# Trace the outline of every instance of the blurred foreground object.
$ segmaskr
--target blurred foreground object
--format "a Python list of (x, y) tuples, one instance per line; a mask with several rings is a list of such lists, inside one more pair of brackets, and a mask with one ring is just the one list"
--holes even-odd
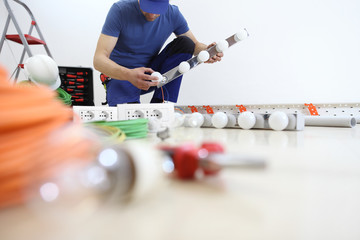
[(73, 115), (72, 110), (64, 105), (56, 99), (56, 93), (43, 86), (26, 86), (12, 85), (8, 80), (7, 74), (3, 68), (0, 68), (0, 110), (1, 114), (0, 125), (0, 208), (11, 206), (25, 202), (33, 197), (32, 194), (27, 192), (30, 186), (50, 178), (64, 166), (68, 164), (75, 165), (81, 165), (88, 162), (93, 158), (95, 149), (93, 140), (88, 139), (81, 133), (82, 127), (79, 123), (72, 123)]
[(146, 138), (148, 134), (148, 119), (140, 118), (138, 119), (127, 120), (115, 121), (100, 121), (90, 122), (86, 124), (88, 125), (92, 125), (106, 127), (114, 127), (120, 130), (125, 134), (126, 138), (127, 139), (131, 139)]
[(197, 177), (197, 174), (204, 175), (216, 175), (222, 168), (231, 167), (262, 169), (266, 167), (266, 162), (263, 158), (251, 156), (246, 156), (238, 154), (232, 154), (226, 153), (224, 148), (221, 144), (214, 142), (204, 142), (202, 145), (198, 147), (190, 143), (177, 146), (161, 146), (160, 149), (166, 152), (171, 157), (167, 159), (164, 164), (166, 167), (165, 171), (169, 173), (174, 173), (177, 178), (184, 179), (193, 179)]
[[(78, 121), (73, 121), (73, 111), (55, 98), (56, 93), (43, 86), (25, 85), (13, 85), (8, 82), (5, 71), (0, 68), (0, 111), (2, 115), (0, 122), (0, 209), (25, 204), (34, 208), (45, 215), (50, 211), (71, 215), (75, 214), (75, 209), (84, 209), (84, 203), (92, 202), (90, 209), (94, 209), (105, 200), (112, 199), (116, 201), (126, 196), (139, 197), (152, 189), (161, 177), (161, 158), (160, 151), (149, 145), (136, 142), (130, 143), (122, 143), (125, 138), (125, 133), (119, 129), (119, 125), (112, 126), (100, 125), (84, 126)], [(121, 123), (132, 128), (134, 136), (139, 134), (132, 123), (128, 121)], [(147, 120), (141, 120), (141, 129), (147, 129)]]

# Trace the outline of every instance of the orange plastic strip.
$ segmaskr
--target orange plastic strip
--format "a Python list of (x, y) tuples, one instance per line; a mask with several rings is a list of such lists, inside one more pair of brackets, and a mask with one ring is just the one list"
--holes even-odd
[(312, 117), (313, 116), (319, 116), (318, 112), (315, 106), (311, 103), (309, 104), (305, 104), (305, 106), (308, 106), (308, 109)]
[(209, 106), (203, 106), (206, 110), (208, 114), (214, 114), (214, 113), (213, 109)]
[(246, 107), (242, 105), (236, 105), (237, 108), (239, 108), (240, 113), (247, 111)]
[(191, 110), (192, 113), (197, 112), (198, 112), (197, 108), (194, 106), (188, 106)]

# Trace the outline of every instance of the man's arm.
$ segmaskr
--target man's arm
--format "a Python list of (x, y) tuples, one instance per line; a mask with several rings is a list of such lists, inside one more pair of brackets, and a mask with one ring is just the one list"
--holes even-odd
[[(195, 46), (194, 55), (198, 55), (201, 51), (205, 50), (215, 45), (216, 44), (215, 42), (209, 45), (207, 45), (198, 41), (190, 30), (185, 33), (178, 36), (186, 36), (190, 38), (195, 44)], [(221, 61), (221, 58), (225, 55), (222, 53), (218, 53), (215, 55), (207, 61), (204, 63), (214, 63), (218, 61)]]
[(151, 86), (155, 86), (159, 83), (155, 82), (147, 81), (148, 80), (157, 80), (157, 78), (145, 73), (151, 73), (155, 72), (152, 69), (143, 67), (133, 69), (129, 69), (116, 63), (109, 58), (111, 53), (115, 46), (117, 42), (117, 38), (103, 34), (101, 34), (98, 41), (97, 46), (93, 60), (94, 68), (100, 72), (112, 78), (117, 79), (126, 80), (133, 84), (136, 87), (143, 90), (148, 90)]

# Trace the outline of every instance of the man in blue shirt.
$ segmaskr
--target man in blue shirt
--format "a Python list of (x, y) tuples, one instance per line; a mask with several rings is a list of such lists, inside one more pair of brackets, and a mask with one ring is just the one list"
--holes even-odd
[[(107, 92), (107, 99), (109, 106), (115, 106), (124, 103), (140, 103), (140, 95), (154, 90), (154, 92), (151, 102), (156, 103), (162, 102), (166, 100), (177, 103), (182, 76), (164, 86), (165, 91), (156, 88), (158, 78), (150, 75), (155, 71), (164, 73), (202, 51), (214, 45), (214, 42), (208, 46), (198, 41), (190, 30), (186, 21), (177, 6), (170, 5), (168, 0), (122, 0), (113, 4), (108, 14), (99, 39), (94, 57), (94, 68), (111, 78), (111, 80), (106, 84)], [(173, 32), (177, 37), (160, 52), (165, 42)], [(221, 52), (206, 62), (209, 63), (220, 61), (223, 54)]]

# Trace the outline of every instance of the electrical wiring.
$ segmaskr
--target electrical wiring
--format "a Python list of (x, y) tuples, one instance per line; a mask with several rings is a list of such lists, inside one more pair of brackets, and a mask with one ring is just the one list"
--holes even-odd
[(103, 126), (110, 126), (115, 127), (122, 130), (125, 134), (127, 139), (130, 139), (143, 138), (147, 137), (148, 131), (148, 119), (141, 118), (139, 119), (130, 120), (116, 121), (99, 121), (88, 123), (89, 124), (93, 124)]
[(72, 105), (71, 96), (71, 95), (66, 92), (66, 91), (61, 88), (59, 88), (56, 90), (58, 94), (58, 99), (59, 99), (66, 105), (70, 105), (68, 106)]
[[(56, 90), (57, 94), (57, 98), (62, 101), (65, 105), (72, 106), (71, 95), (66, 92), (66, 91), (61, 88), (57, 88)], [(34, 85), (34, 83), (28, 80), (23, 81), (19, 82), (18, 81), (18, 85), (24, 86), (33, 85)]]
[(164, 89), (165, 89), (165, 93), (166, 91), (168, 97), (169, 97), (169, 94), (165, 86), (163, 86), (162, 88), (161, 86), (162, 98), (164, 104), (166, 100), (167, 101), (168, 99), (167, 97), (167, 100), (164, 93)]
[(99, 125), (98, 123), (97, 125), (93, 124), (87, 124), (86, 123), (85, 128), (89, 129), (97, 135), (104, 138), (104, 141), (108, 141), (118, 143), (123, 142), (126, 138), (126, 136), (124, 132), (119, 128), (111, 126)]
[(181, 107), (177, 106), (175, 106), (174, 109), (181, 112), (181, 113), (185, 114), (185, 112)]
[(38, 188), (40, 184), (57, 178), (63, 169), (68, 167), (75, 168), (89, 164), (95, 157), (99, 147), (96, 137), (90, 138), (84, 131), (83, 125), (79, 122), (73, 122), (73, 112), (71, 108), (66, 106), (56, 98), (56, 93), (45, 87), (40, 86), (11, 84), (8, 80), (6, 71), (0, 67), (0, 111), (2, 116), (0, 122), (0, 209), (13, 206), (24, 203), (34, 198), (38, 193)]
[(164, 91), (163, 92), (163, 87), (161, 87), (162, 96), (163, 104), (165, 102)]
[(167, 102), (169, 99), (169, 93), (166, 87), (164, 85), (165, 92), (167, 96), (167, 98), (165, 98)]

